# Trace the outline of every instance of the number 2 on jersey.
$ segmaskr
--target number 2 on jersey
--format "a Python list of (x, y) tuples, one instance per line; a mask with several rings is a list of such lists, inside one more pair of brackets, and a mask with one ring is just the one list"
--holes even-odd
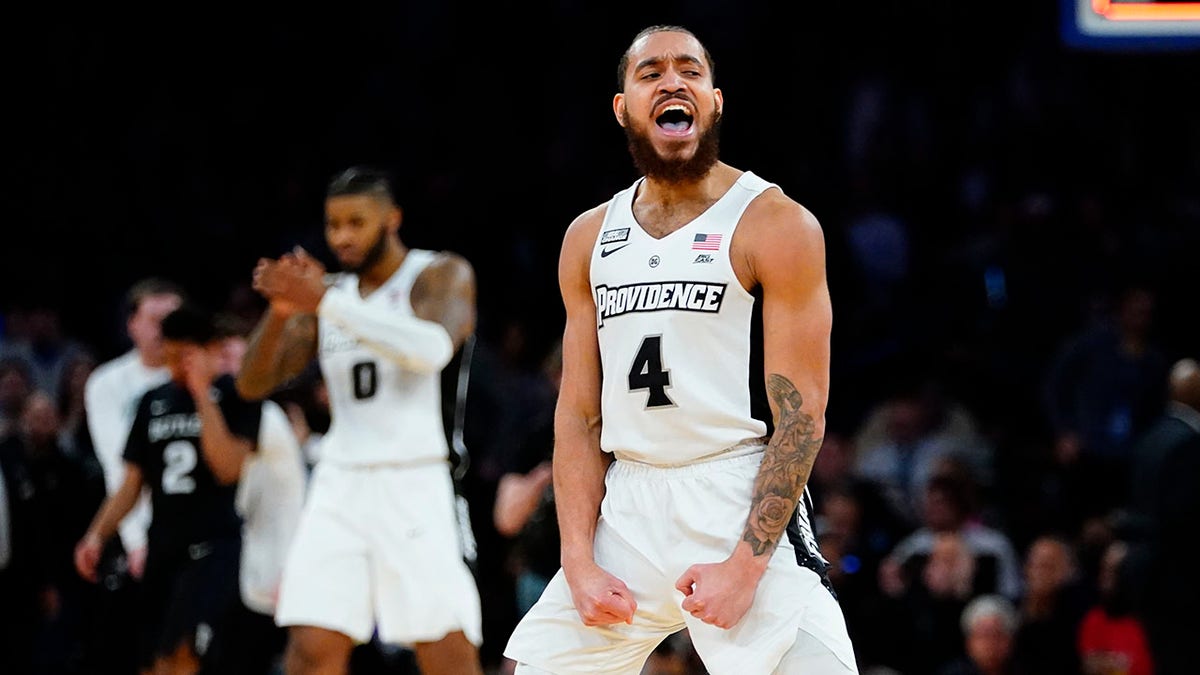
[(645, 390), (649, 391), (646, 408), (666, 407), (674, 405), (673, 401), (668, 397), (665, 390), (671, 384), (670, 371), (663, 368), (661, 345), (662, 339), (661, 335), (651, 335), (643, 339), (628, 375), (628, 383), (630, 392)]
[(163, 451), (164, 468), (161, 479), (163, 492), (167, 494), (189, 494), (193, 492), (196, 486), (194, 478), (189, 475), (197, 465), (197, 454), (195, 445), (191, 442), (186, 440), (176, 440), (166, 445)]

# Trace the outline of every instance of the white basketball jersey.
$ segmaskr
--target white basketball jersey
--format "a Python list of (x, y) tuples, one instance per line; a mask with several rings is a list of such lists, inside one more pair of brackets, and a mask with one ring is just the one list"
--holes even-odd
[[(448, 459), (448, 449), (441, 407), (441, 374), (437, 372), (423, 374), (410, 371), (372, 351), (351, 334), (323, 318), (319, 323), (319, 362), (328, 392), (331, 415), (331, 426), (322, 441), (321, 462), (344, 464), (407, 464)], [(425, 250), (409, 250), (401, 265), (385, 283), (364, 299), (369, 305), (413, 317), (410, 295), (414, 280), (438, 254)], [(327, 293), (359, 293), (357, 274), (342, 274)]]
[(771, 418), (765, 392), (762, 357), (761, 319), (755, 296), (742, 287), (732, 268), (728, 252), (737, 224), (751, 201), (773, 185), (747, 171), (719, 200), (693, 221), (660, 239), (649, 236), (633, 217), (632, 204), (639, 182), (613, 196), (591, 258), (591, 280), (596, 304), (602, 372), (602, 449), (627, 459), (658, 465), (682, 464), (713, 456), (768, 435)]

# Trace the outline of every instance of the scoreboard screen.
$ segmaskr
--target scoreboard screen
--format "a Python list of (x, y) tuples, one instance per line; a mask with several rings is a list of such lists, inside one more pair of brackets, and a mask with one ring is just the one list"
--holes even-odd
[(1083, 49), (1140, 51), (1144, 50), (1177, 51), (1200, 50), (1200, 0), (1060, 0), (1062, 4), (1062, 38), (1068, 46)]

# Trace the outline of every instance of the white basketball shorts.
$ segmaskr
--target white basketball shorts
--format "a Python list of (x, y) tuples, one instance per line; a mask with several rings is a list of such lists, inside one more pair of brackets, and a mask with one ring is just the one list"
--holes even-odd
[(778, 545), (758, 586), (752, 607), (736, 626), (727, 630), (706, 624), (681, 609), (684, 595), (674, 587), (677, 580), (692, 564), (720, 562), (728, 558), (741, 538), (762, 453), (756, 453), (680, 467), (660, 468), (616, 460), (609, 469), (594, 545), (596, 563), (626, 583), (638, 605), (632, 624), (585, 627), (574, 608), (570, 590), (560, 569), (538, 601), (513, 630), (504, 655), (527, 666), (527, 671), (565, 675), (588, 673), (639, 674), (652, 649), (671, 634), (685, 628), (710, 674), (764, 675), (777, 672), (857, 673), (855, 659), (840, 606), (816, 573), (798, 564), (794, 548), (786, 538)]
[(335, 630), (362, 644), (370, 640), (376, 630), (384, 643), (404, 645), (436, 641), (450, 633), (461, 630), (476, 646), (482, 642), (480, 598), (473, 574), (464, 562), (451, 478), (446, 464), (438, 463), (419, 466), (374, 465), (366, 467), (319, 464), (313, 475), (303, 513), (284, 568), (276, 617), (278, 626), (303, 625)]

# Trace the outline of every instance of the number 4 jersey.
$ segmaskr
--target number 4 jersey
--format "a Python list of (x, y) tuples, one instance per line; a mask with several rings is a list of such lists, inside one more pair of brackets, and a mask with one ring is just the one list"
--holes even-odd
[[(319, 321), (319, 360), (329, 399), (332, 425), (321, 443), (320, 461), (345, 465), (387, 464), (417, 464), (447, 460), (449, 452), (442, 412), (441, 372), (414, 372), (369, 347), (371, 326), (342, 326), (321, 317)], [(362, 299), (371, 311), (414, 317), (410, 297), (412, 288), (419, 274), (440, 255), (433, 251), (414, 249), (408, 251), (400, 266), (385, 283)], [(327, 292), (359, 295), (359, 280), (356, 274), (344, 273), (337, 276)], [(365, 333), (359, 336), (353, 332), (356, 327)]]
[[(140, 468), (144, 483), (150, 489), (152, 517), (148, 535), (148, 547), (160, 555), (180, 554), (193, 546), (220, 539), (241, 537), (241, 519), (235, 508), (236, 484), (222, 485), (216, 480), (203, 456), (201, 441), (201, 425), (192, 395), (180, 384), (169, 382), (147, 392), (140, 401), (124, 453), (124, 459)], [(238, 396), (232, 376), (224, 375), (215, 379), (209, 393), (220, 409), (230, 433), (256, 443), (261, 417), (261, 403), (245, 401)]]
[(771, 185), (747, 171), (719, 200), (691, 222), (658, 240), (646, 233), (633, 217), (632, 204), (639, 182), (616, 194), (611, 200), (591, 258), (590, 276), (596, 307), (602, 371), (602, 449), (625, 459), (660, 465), (683, 464), (710, 457), (740, 446), (751, 446), (769, 433), (771, 417), (764, 386), (760, 305), (755, 296), (742, 287), (731, 266), (729, 249), (737, 224), (751, 201)]

